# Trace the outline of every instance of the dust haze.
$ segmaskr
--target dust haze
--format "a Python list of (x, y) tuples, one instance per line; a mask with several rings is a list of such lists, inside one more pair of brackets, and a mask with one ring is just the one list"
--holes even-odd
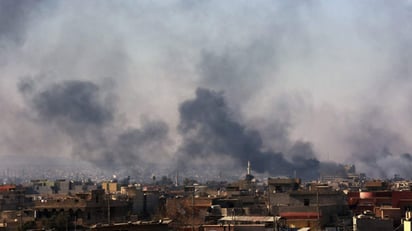
[(395, 173), (405, 177), (411, 174), (412, 126), (411, 112), (412, 6), (411, 1), (309, 1), (301, 2), (279, 1), (206, 1), (189, 0), (163, 1), (37, 1), (5, 0), (0, 2), (0, 95), (1, 115), (0, 156), (8, 160), (51, 159), (67, 158), (92, 164), (107, 172), (123, 168), (134, 173), (199, 169), (236, 171), (250, 160), (256, 172), (272, 175), (297, 175), (307, 179), (315, 179), (324, 171), (340, 171), (340, 164), (355, 164), (358, 172), (364, 172), (372, 177), (392, 177)]

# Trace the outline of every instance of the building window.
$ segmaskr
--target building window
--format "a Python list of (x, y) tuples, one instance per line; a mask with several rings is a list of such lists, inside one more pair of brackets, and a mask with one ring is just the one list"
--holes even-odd
[(310, 204), (310, 200), (308, 199), (304, 199), (304, 206), (309, 206)]

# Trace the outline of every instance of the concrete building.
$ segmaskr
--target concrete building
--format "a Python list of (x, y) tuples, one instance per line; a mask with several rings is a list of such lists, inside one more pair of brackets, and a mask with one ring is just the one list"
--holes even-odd
[(313, 230), (319, 230), (326, 226), (336, 226), (340, 221), (342, 219), (346, 217), (349, 219), (350, 215), (345, 196), (342, 192), (334, 191), (323, 185), (312, 185), (307, 189), (298, 188), (300, 181), (297, 179), (269, 179), (269, 187), (268, 204), (271, 214), (280, 216), (286, 218), (287, 224), (298, 228), (309, 227)]
[(266, 216), (226, 216), (219, 219), (218, 224), (214, 225), (204, 225), (200, 228), (206, 231), (210, 231), (214, 230), (219, 231), (228, 231), (232, 230), (243, 231), (269, 231), (267, 230), (275, 231), (286, 230), (286, 224), (284, 219), (280, 217)]
[(348, 203), (349, 207), (355, 215), (363, 214), (364, 211), (372, 211), (375, 217), (378, 217), (382, 219), (389, 219), (393, 221), (393, 227), (398, 227), (401, 223), (401, 216), (412, 209), (412, 191), (374, 191), (372, 192), (349, 192), (347, 196)]
[(391, 219), (383, 219), (375, 217), (373, 213), (370, 211), (363, 214), (356, 216), (353, 217), (353, 231), (368, 231), (372, 230), (377, 231), (388, 231), (393, 230), (393, 220)]
[(0, 187), (0, 211), (15, 210), (19, 210), (33, 206), (32, 199), (28, 197), (26, 197), (26, 192), (25, 188), (16, 186), (14, 185), (3, 185), (1, 186)]
[(72, 188), (72, 182), (66, 179), (58, 179), (60, 180), (56, 180), (54, 186), (55, 184), (55, 191), (56, 193), (65, 195), (70, 194), (70, 192)]
[(161, 222), (157, 223), (149, 222), (129, 222), (127, 223), (120, 223), (112, 224), (108, 225), (108, 224), (95, 225), (91, 227), (90, 228), (91, 231), (120, 231), (118, 230), (125, 231), (168, 231), (168, 222)]
[(387, 182), (380, 180), (373, 180), (371, 181), (366, 181), (363, 186), (363, 191), (371, 192), (374, 191), (381, 191), (388, 190), (388, 186)]
[(102, 182), (102, 189), (105, 190), (106, 193), (114, 193), (118, 192), (120, 188), (119, 189), (119, 184), (117, 182), (109, 181), (110, 182), (105, 181), (107, 182)]
[(35, 193), (43, 195), (48, 195), (56, 193), (56, 191), (55, 182), (45, 179), (43, 180), (33, 180), (31, 181), (32, 185), (32, 188), (34, 192)]
[(287, 192), (296, 191), (300, 188), (301, 180), (297, 178), (268, 178), (268, 185), (269, 191), (271, 194), (274, 193), (282, 193)]
[(94, 190), (89, 193), (79, 194), (74, 197), (51, 197), (46, 199), (35, 201), (34, 209), (36, 212), (36, 218), (49, 218), (56, 214), (63, 213), (67, 215), (72, 220), (78, 224), (87, 225), (105, 222), (107, 223), (114, 222), (123, 222), (127, 221), (129, 207), (126, 201), (113, 200), (106, 195), (103, 190)]

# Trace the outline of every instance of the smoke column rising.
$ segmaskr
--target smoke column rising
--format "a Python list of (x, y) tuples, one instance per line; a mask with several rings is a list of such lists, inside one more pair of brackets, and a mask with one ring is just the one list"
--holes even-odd
[[(250, 158), (257, 171), (286, 174), (295, 169), (310, 177), (317, 175), (322, 165), (329, 162), (356, 163), (357, 170), (374, 177), (390, 177), (397, 173), (406, 176), (410, 175), (411, 130), (411, 75), (412, 8), (410, 1), (325, 1), (292, 2), (278, 1), (210, 1), (180, 0), (163, 2), (141, 1), (37, 1), (3, 0), (0, 5), (0, 103), (2, 110), (0, 121), (0, 157), (24, 159), (37, 156), (75, 158), (111, 168), (132, 168), (138, 171), (144, 166), (151, 168), (173, 169), (189, 158), (192, 162), (184, 163), (196, 165), (203, 159), (215, 166), (236, 162), (243, 165)], [(270, 163), (275, 160), (283, 164), (275, 169)], [(114, 158), (120, 154), (125, 158)]]

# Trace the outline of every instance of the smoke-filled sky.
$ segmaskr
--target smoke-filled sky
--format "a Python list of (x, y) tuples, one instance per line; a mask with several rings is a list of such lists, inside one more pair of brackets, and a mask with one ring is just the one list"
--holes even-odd
[(1, 0), (0, 5), (0, 158), (19, 160), (31, 160), (37, 157), (64, 158), (88, 162), (105, 169), (132, 169), (138, 172), (144, 169), (214, 169), (235, 169), (251, 161), (255, 171), (275, 175), (290, 175), (294, 172), (305, 178), (316, 178), (323, 167), (334, 169), (336, 163), (355, 164), (358, 172), (364, 172), (373, 177), (392, 177), (395, 173), (407, 177), (412, 173), (412, 113), (412, 2), (407, 0), (393, 1), (380, 0), (310, 1), (211, 1), (189, 0), (147, 1), (43, 1)]

